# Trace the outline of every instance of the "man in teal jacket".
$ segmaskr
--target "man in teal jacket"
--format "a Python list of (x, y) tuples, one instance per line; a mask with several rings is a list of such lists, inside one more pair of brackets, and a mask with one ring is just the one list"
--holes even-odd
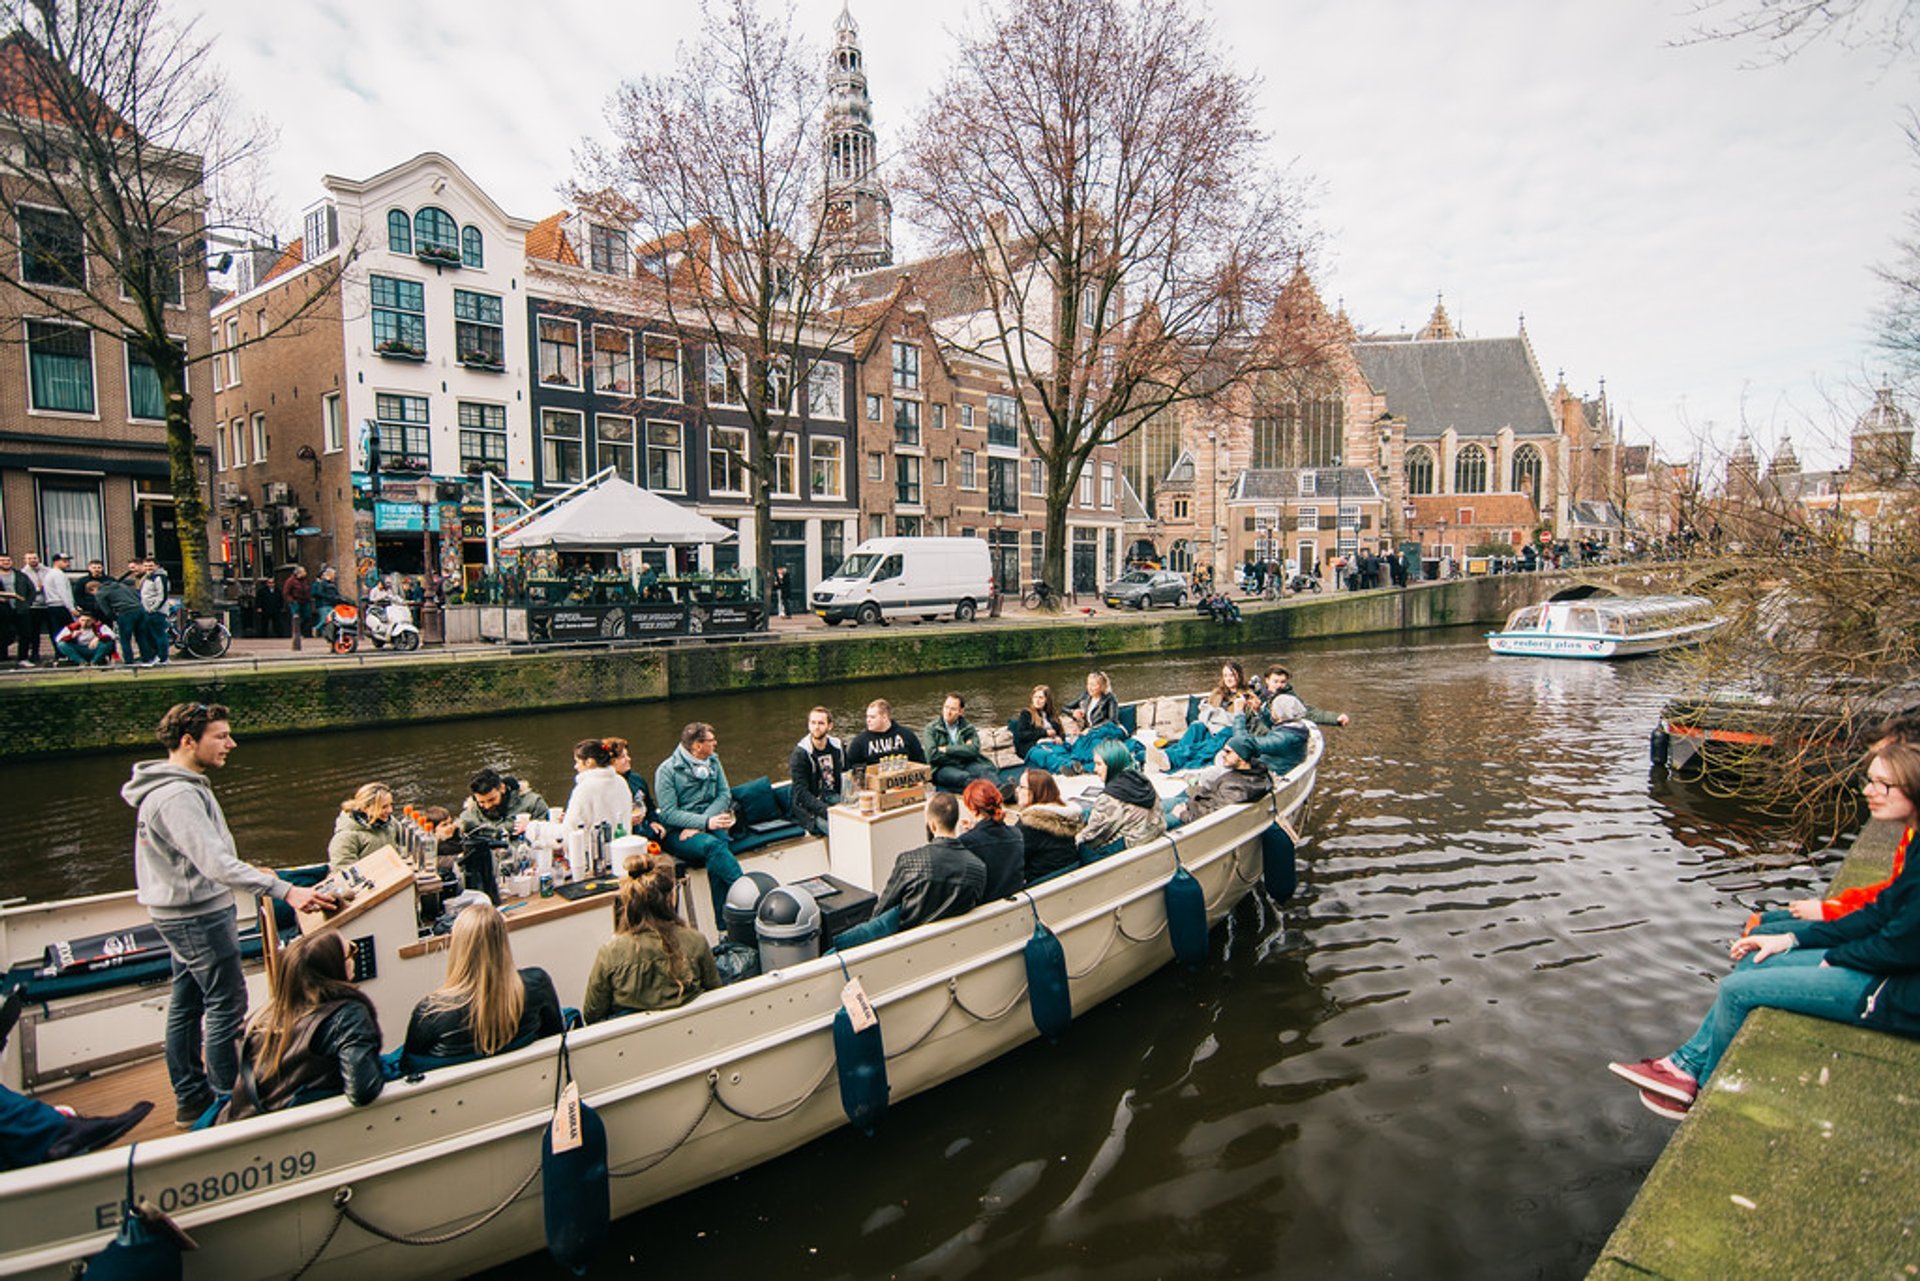
[(656, 769), (655, 792), (659, 807), (658, 819), (666, 829), (663, 845), (669, 853), (706, 869), (713, 900), (715, 925), (725, 922), (723, 910), (728, 890), (742, 873), (731, 848), (730, 834), (735, 822), (730, 790), (722, 764), (717, 757), (717, 737), (710, 723), (692, 722), (683, 729), (679, 747)]

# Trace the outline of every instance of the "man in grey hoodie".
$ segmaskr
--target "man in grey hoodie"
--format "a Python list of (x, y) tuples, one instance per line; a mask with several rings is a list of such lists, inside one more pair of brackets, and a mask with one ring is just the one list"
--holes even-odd
[(172, 983), (165, 1035), (166, 1062), (176, 1097), (176, 1123), (186, 1129), (215, 1101), (216, 1094), (232, 1091), (238, 1068), (238, 1045), (247, 1009), (233, 892), (267, 894), (301, 911), (336, 907), (331, 896), (289, 882), (241, 861), (207, 775), (223, 765), (235, 745), (226, 706), (184, 702), (168, 709), (156, 732), (169, 754), (164, 761), (140, 761), (120, 795), (137, 810), (135, 855), (137, 896), (167, 943), (172, 956)]

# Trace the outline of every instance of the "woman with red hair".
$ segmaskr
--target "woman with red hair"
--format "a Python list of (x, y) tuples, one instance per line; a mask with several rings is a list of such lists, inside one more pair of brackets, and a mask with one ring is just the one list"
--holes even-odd
[(1005, 821), (1002, 796), (997, 785), (985, 779), (975, 779), (966, 786), (960, 797), (963, 813), (960, 840), (986, 867), (987, 879), (982, 901), (1010, 896), (1025, 887), (1025, 864), (1024, 841), (1017, 829)]

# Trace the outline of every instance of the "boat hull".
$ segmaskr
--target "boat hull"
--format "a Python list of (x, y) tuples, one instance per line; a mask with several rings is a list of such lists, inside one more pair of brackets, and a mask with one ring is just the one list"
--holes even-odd
[[(202, 1246), (190, 1265), (199, 1276), (282, 1277), (311, 1263), (308, 1277), (457, 1276), (537, 1250), (545, 1242), (538, 1156), (555, 1095), (556, 1045), (550, 1043), (390, 1085), (375, 1103), (356, 1109), (338, 1099), (138, 1147), (134, 1181), (141, 1194), (170, 1212)], [(1036, 1035), (1026, 998), (1023, 950), (1038, 913), (1064, 944), (1074, 1012), (1083, 1013), (1171, 960), (1162, 887), (1180, 865), (1204, 888), (1209, 926), (1228, 914), (1260, 878), (1263, 834), (1274, 817), (1296, 816), (1310, 794), (1322, 744), (1315, 735), (1308, 761), (1290, 774), (1272, 806), (1229, 807), (1142, 849), (1126, 851), (1010, 899), (849, 951), (844, 959), (880, 1014), (893, 1102), (911, 1097), (1002, 1055)], [(784, 1153), (846, 1123), (836, 1082), (831, 1027), (844, 982), (838, 957), (828, 956), (708, 994), (684, 1008), (607, 1021), (571, 1036), (573, 1076), (608, 1128), (613, 1213), (622, 1216)], [(110, 1151), (0, 1176), (0, 1276), (62, 1277), (111, 1238), (126, 1177), (126, 1152)], [(341, 1219), (342, 1208), (395, 1236), (444, 1242), (405, 1245)]]

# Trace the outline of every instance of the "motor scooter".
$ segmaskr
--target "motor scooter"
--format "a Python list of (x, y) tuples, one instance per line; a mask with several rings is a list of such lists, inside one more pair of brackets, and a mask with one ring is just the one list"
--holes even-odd
[(1322, 590), (1322, 584), (1320, 578), (1316, 575), (1301, 573), (1296, 573), (1288, 580), (1288, 592), (1297, 594), (1303, 592), (1318, 592)]
[(357, 649), (360, 624), (360, 610), (354, 605), (344, 601), (336, 604), (318, 628), (321, 638), (326, 639), (332, 651), (338, 654), (352, 653)]
[(377, 649), (391, 643), (397, 651), (408, 652), (419, 649), (422, 639), (409, 607), (403, 600), (392, 598), (382, 603), (370, 601), (364, 619), (367, 634)]

